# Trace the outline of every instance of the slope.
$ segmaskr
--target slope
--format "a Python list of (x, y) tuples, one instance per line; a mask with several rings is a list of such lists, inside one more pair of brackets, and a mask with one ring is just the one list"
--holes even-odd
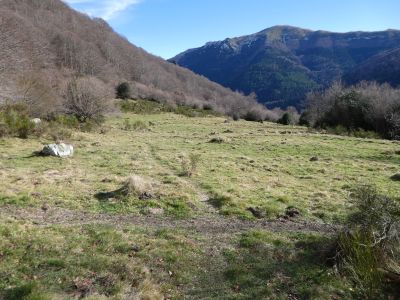
[(187, 104), (199, 107), (208, 105), (221, 112), (245, 114), (247, 110), (257, 107), (256, 101), (233, 92), (191, 72), (162, 60), (129, 43), (126, 39), (115, 33), (107, 23), (100, 19), (92, 19), (85, 15), (75, 11), (59, 0), (0, 0), (0, 102), (8, 98), (17, 99), (33, 86), (37, 89), (39, 94), (45, 94), (52, 101), (51, 106), (56, 104), (56, 99), (62, 97), (62, 89), (66, 81), (75, 76), (95, 76), (111, 87), (122, 81), (131, 81), (135, 86), (135, 93), (137, 97), (147, 98), (177, 104)]
[(299, 106), (306, 93), (311, 90), (325, 87), (352, 70), (357, 66), (373, 56), (400, 46), (400, 31), (392, 30), (380, 32), (363, 32), (335, 33), (324, 31), (313, 31), (287, 26), (276, 26), (251, 35), (209, 43), (202, 47), (189, 50), (170, 59), (180, 65), (190, 69), (234, 90), (239, 90), (247, 94), (254, 92), (258, 95), (260, 102), (275, 106), (286, 107), (290, 105)]

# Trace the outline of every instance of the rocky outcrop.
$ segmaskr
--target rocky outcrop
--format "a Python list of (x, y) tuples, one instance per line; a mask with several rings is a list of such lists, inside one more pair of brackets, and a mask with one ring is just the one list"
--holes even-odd
[(74, 149), (72, 145), (61, 143), (59, 144), (50, 144), (45, 146), (41, 152), (41, 154), (45, 156), (64, 157), (72, 157), (74, 153)]

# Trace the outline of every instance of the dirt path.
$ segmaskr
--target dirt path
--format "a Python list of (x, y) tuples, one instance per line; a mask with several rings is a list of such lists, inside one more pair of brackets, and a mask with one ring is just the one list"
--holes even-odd
[(163, 216), (153, 215), (124, 215), (102, 214), (91, 213), (57, 208), (50, 208), (46, 211), (39, 208), (24, 208), (13, 206), (0, 207), (0, 218), (10, 218), (15, 220), (29, 222), (37, 226), (46, 227), (54, 225), (73, 226), (96, 224), (108, 224), (116, 226), (125, 226), (130, 225), (150, 229), (156, 229), (167, 228), (190, 230), (202, 234), (215, 236), (238, 233), (253, 229), (262, 229), (274, 232), (308, 232), (331, 233), (335, 232), (335, 227), (330, 225), (312, 222), (298, 219), (289, 221), (268, 221), (264, 220), (252, 221), (224, 217), (217, 214), (206, 214), (188, 219), (176, 219)]

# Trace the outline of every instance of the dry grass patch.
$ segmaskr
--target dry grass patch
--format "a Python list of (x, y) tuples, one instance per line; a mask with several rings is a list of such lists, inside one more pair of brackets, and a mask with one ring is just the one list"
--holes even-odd
[(121, 190), (122, 194), (126, 196), (134, 196), (139, 198), (148, 197), (154, 198), (152, 196), (154, 193), (154, 187), (152, 183), (149, 179), (146, 179), (137, 175), (131, 175), (126, 181), (123, 186)]

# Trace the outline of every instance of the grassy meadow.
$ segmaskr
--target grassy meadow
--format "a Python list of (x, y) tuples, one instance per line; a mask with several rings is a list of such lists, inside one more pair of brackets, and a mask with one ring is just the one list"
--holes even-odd
[[(159, 111), (146, 114), (125, 113), (108, 117), (102, 127), (88, 132), (72, 130), (65, 140), (75, 146), (75, 157), (62, 159), (32, 155), (52, 140), (46, 137), (24, 139), (6, 138), (0, 140), (0, 299), (299, 299), (353, 299), (358, 291), (352, 282), (341, 277), (326, 262), (329, 251), (331, 229), (345, 219), (351, 205), (349, 195), (355, 186), (372, 183), (383, 193), (392, 196), (400, 195), (400, 184), (389, 178), (400, 171), (400, 143), (391, 141), (337, 136), (311, 132), (307, 128), (241, 121), (230, 121), (218, 116), (189, 117), (185, 115)], [(134, 175), (140, 180), (141, 195), (122, 195), (118, 192), (129, 177)], [(288, 209), (295, 209), (300, 214), (295, 218), (286, 218)]]

